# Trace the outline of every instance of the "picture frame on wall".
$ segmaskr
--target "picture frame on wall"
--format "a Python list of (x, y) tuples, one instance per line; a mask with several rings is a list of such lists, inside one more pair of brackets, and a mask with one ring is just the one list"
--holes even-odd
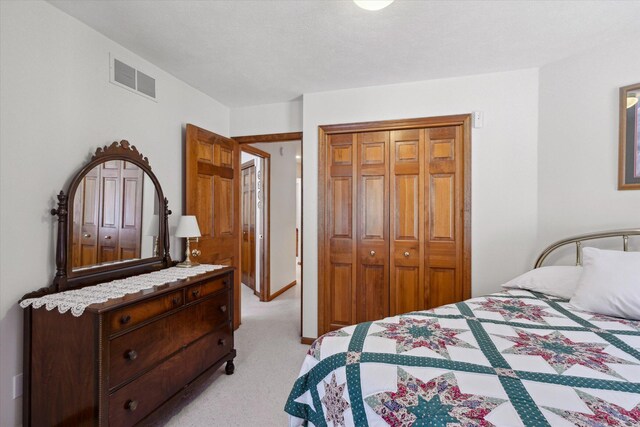
[(640, 83), (638, 83), (620, 88), (620, 125), (619, 160), (619, 169), (618, 190), (640, 190)]

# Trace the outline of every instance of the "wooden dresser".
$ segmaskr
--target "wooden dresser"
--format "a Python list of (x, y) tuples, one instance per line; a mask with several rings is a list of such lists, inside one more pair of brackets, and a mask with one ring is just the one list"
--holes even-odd
[(178, 400), (191, 385), (205, 378), (226, 362), (226, 374), (232, 374), (234, 369), (233, 304), (234, 269), (228, 267), (97, 304), (90, 305), (80, 317), (68, 313), (62, 314), (56, 309), (49, 311), (44, 308), (25, 308), (24, 400), (24, 426), (130, 426), (147, 419), (161, 406)]

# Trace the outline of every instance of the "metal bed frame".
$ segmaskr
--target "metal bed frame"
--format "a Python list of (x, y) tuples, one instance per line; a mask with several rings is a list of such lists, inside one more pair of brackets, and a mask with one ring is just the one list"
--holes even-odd
[(613, 237), (621, 237), (623, 242), (623, 251), (628, 251), (629, 244), (628, 244), (630, 236), (640, 236), (640, 228), (635, 229), (626, 229), (598, 232), (590, 233), (567, 238), (558, 241), (549, 246), (541, 253), (536, 262), (534, 268), (538, 268), (541, 267), (546, 258), (555, 250), (566, 245), (575, 244), (576, 248), (576, 265), (582, 265), (582, 242)]

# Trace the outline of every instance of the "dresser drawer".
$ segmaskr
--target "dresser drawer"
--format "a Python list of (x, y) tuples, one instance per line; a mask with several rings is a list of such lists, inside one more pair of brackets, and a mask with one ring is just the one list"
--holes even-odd
[(191, 302), (210, 294), (214, 293), (228, 287), (231, 280), (229, 275), (225, 275), (225, 276), (192, 286), (186, 289), (186, 301)]
[(160, 314), (167, 312), (184, 304), (183, 295), (183, 291), (179, 290), (160, 297), (136, 304), (131, 305), (114, 311), (108, 315), (108, 323), (109, 333), (114, 333), (126, 329)]
[(227, 323), (225, 326), (207, 335), (129, 384), (113, 393), (109, 397), (109, 426), (131, 426), (138, 422), (160, 405), (182, 389), (210, 366), (232, 350), (233, 344), (231, 325)]
[(164, 317), (135, 330), (120, 336), (110, 341), (109, 356), (110, 365), (109, 382), (110, 388), (117, 386), (136, 374), (148, 369), (161, 360), (191, 343), (229, 320), (227, 307), (229, 303), (230, 295), (228, 291), (203, 300), (199, 303), (185, 308), (169, 316)]

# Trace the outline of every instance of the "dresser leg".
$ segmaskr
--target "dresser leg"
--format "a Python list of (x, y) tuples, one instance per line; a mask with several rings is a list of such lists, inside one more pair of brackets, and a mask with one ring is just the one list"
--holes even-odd
[(235, 367), (233, 360), (228, 360), (226, 364), (225, 371), (227, 375), (231, 375), (234, 373)]

